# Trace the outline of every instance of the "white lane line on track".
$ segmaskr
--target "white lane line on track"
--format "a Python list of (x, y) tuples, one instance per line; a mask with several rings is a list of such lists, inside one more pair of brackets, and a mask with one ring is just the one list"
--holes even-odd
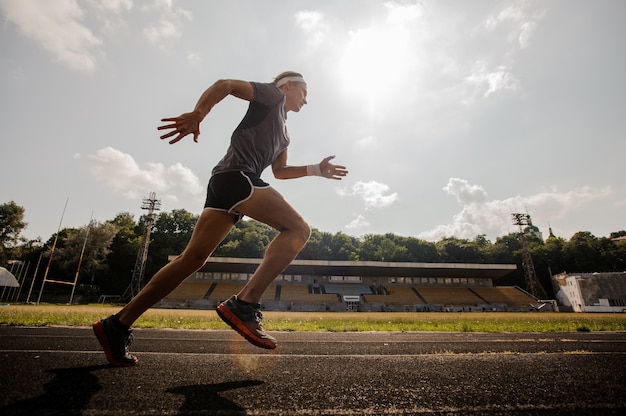
[[(270, 353), (266, 354), (244, 353), (206, 353), (176, 352), (133, 351), (133, 354), (148, 355), (196, 356), (201, 357), (242, 356), (260, 358), (283, 358), (287, 357), (300, 358), (359, 358), (368, 359), (401, 358), (438, 356), (512, 356), (559, 355), (626, 355), (626, 352), (604, 352), (582, 351), (566, 351), (548, 352), (544, 351), (534, 352), (512, 352), (508, 351), (498, 352), (451, 352), (447, 351), (430, 353), (408, 354), (382, 354), (378, 355), (368, 354), (327, 354), (323, 355), (317, 354), (280, 354)], [(39, 350), (35, 349), (21, 350), (4, 350), (0, 349), (0, 353), (22, 353), (45, 354), (105, 354), (101, 351), (84, 351), (62, 350)]]

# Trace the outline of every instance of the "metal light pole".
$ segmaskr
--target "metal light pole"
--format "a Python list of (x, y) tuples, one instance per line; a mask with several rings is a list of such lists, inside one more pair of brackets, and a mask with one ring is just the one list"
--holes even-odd
[(518, 238), (522, 247), (522, 266), (523, 264), (525, 278), (528, 291), (534, 296), (538, 298), (541, 296), (539, 292), (541, 285), (536, 274), (531, 254), (526, 241), (523, 226), (532, 226), (532, 222), (528, 214), (513, 213), (511, 216), (514, 224), (519, 226)]
[(149, 211), (145, 218), (144, 226), (145, 226), (143, 237), (142, 244), (138, 253), (132, 276), (131, 281), (122, 298), (125, 299), (131, 299), (138, 294), (143, 287), (143, 282), (150, 238), (151, 229), (155, 219), (155, 215), (154, 212), (160, 210), (161, 201), (156, 198), (156, 192), (150, 193), (150, 197), (143, 200), (143, 204), (141, 208)]

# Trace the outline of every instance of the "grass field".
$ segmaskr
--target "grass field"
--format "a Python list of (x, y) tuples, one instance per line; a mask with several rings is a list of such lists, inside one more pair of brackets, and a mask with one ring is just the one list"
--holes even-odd
[[(601, 331), (626, 331), (626, 314), (541, 313), (491, 313), (434, 313), (396, 312), (390, 313), (378, 312), (374, 313), (360, 312), (268, 312), (263, 312), (265, 329), (272, 331), (312, 331), (335, 332), (384, 331), (406, 332), (411, 331), (478, 332), (550, 332)], [(1, 305), (0, 310), (0, 325), (39, 326), (89, 326), (98, 319), (118, 311), (121, 307), (108, 305)], [(135, 323), (134, 327), (141, 328), (209, 329), (228, 329), (214, 311), (178, 309), (150, 309)]]

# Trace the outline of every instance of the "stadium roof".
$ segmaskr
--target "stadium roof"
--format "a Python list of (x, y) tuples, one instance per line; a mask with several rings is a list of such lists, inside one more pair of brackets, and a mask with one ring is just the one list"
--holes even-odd
[[(504, 276), (518, 268), (515, 264), (480, 264), (458, 263), (423, 263), (399, 262), (348, 261), (298, 260), (294, 260), (283, 273), (289, 275), (347, 276), (378, 277), (382, 276), (391, 277), (453, 277), (458, 278), (475, 277), (495, 279)], [(262, 259), (210, 257), (199, 272), (248, 273), (253, 273)]]

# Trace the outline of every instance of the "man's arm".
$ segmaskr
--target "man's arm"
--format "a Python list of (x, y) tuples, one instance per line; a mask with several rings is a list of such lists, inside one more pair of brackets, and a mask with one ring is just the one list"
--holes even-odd
[(306, 166), (291, 166), (287, 165), (288, 151), (284, 150), (271, 165), (273, 174), (275, 178), (280, 179), (292, 179), (307, 176)]
[(230, 95), (249, 101), (254, 100), (254, 90), (250, 82), (237, 80), (218, 80), (202, 94), (195, 107), (194, 111), (204, 119), (213, 107), (227, 96)]
[(192, 112), (183, 114), (174, 118), (165, 118), (160, 121), (170, 124), (165, 124), (158, 127), (158, 130), (172, 130), (159, 137), (164, 140), (174, 136), (176, 136), (168, 142), (174, 144), (189, 134), (193, 134), (195, 142), (198, 142), (198, 137), (200, 134), (200, 124), (213, 107), (229, 95), (231, 95), (249, 101), (254, 100), (254, 90), (251, 83), (247, 81), (233, 80), (219, 80), (205, 90), (201, 96)]
[[(307, 166), (291, 166), (287, 164), (288, 153), (285, 149), (272, 164), (272, 169), (274, 176), (278, 179), (293, 179), (313, 175), (313, 173), (309, 173), (309, 170)], [(322, 176), (331, 179), (340, 180), (349, 173), (344, 166), (336, 165), (329, 162), (336, 156), (328, 156), (321, 161), (318, 165), (310, 165), (312, 166), (319, 167), (319, 173), (315, 173), (316, 176)]]

